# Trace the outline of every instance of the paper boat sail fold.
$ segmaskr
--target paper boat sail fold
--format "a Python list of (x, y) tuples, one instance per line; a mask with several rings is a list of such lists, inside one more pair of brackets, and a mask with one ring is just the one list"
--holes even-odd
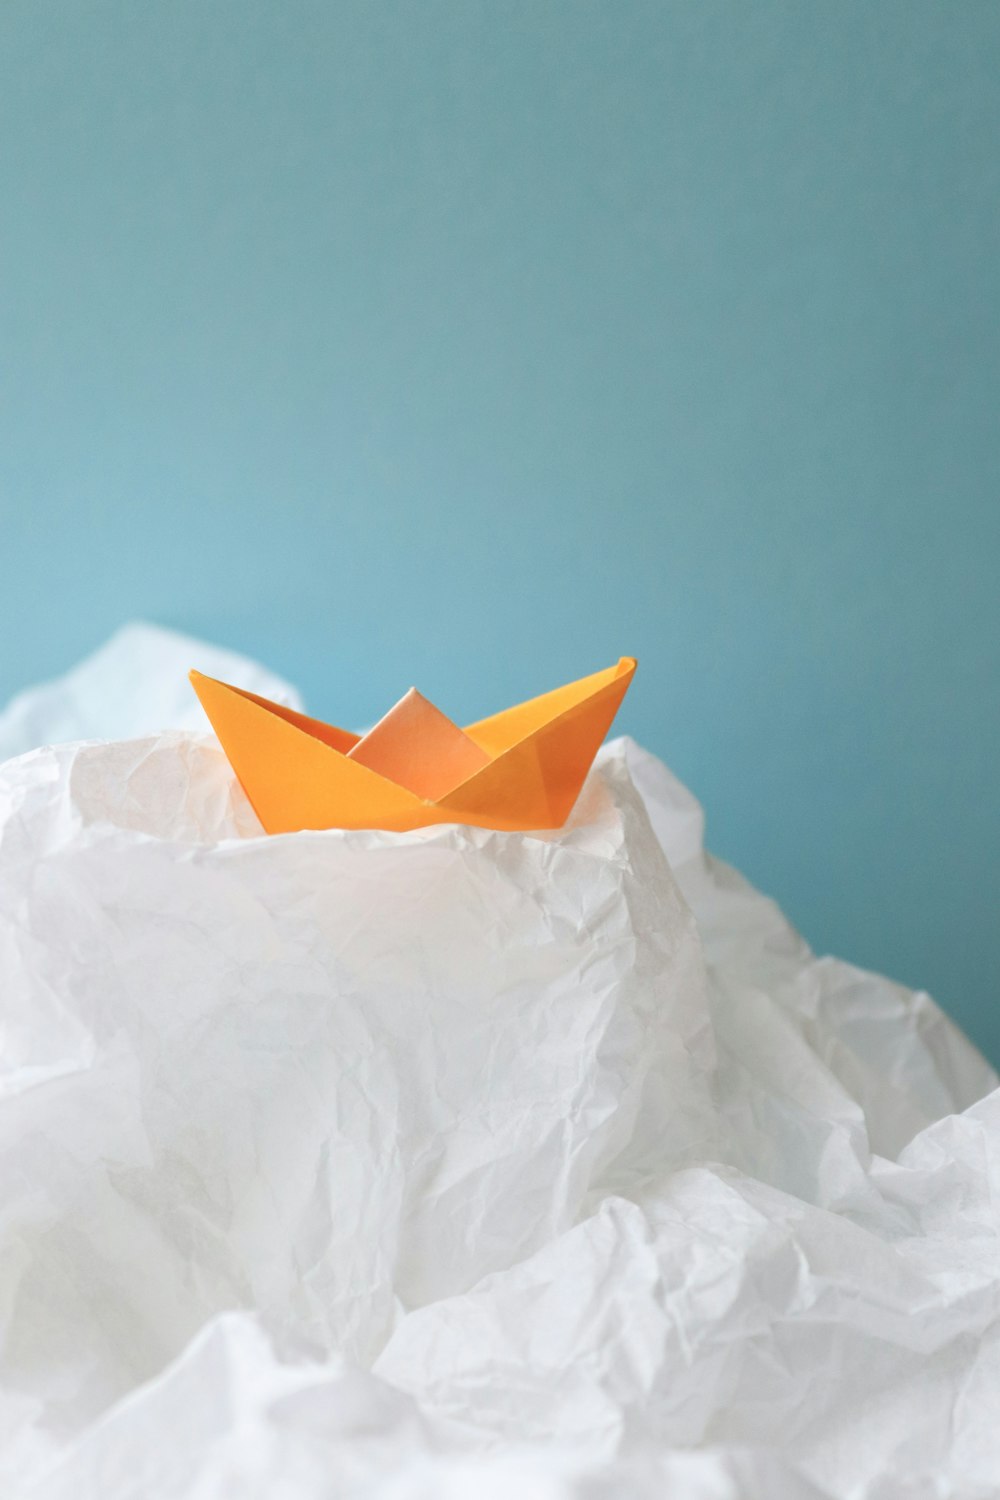
[[(529, 700), (460, 730), (412, 690), (367, 737), (358, 736), (192, 670), (190, 679), (233, 768), (267, 833), (333, 828), (405, 831), (437, 823), (462, 823), (510, 831), (550, 830), (564, 824), (636, 670), (635, 659), (623, 656), (616, 665)], [(438, 762), (427, 747), (440, 746)]]

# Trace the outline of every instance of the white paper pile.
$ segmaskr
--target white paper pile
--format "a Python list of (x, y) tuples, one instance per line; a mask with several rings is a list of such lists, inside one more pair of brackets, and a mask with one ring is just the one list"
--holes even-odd
[[(1000, 1102), (996, 1076), (928, 998), (831, 959), (815, 959), (771, 903), (701, 850), (701, 809), (661, 764), (626, 739), (606, 746), (566, 829), (534, 836), (444, 826), (409, 834), (316, 832), (265, 838), (185, 682), (191, 664), (289, 702), (293, 690), (248, 662), (146, 627), (130, 627), (69, 678), (18, 699), (1, 722), (0, 815), (0, 1495), (17, 1500), (293, 1500), (669, 1496), (671, 1500), (994, 1500), (1000, 1492)], [(20, 751), (67, 734), (91, 741)]]

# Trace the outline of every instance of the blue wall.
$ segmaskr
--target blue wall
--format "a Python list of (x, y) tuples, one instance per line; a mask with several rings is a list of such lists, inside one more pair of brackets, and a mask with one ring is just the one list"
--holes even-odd
[(147, 616), (246, 650), (301, 683), (315, 712), (350, 723), (371, 720), (412, 680), (458, 717), (476, 716), (632, 652), (642, 666), (621, 724), (665, 758), (707, 804), (711, 844), (782, 902), (813, 944), (929, 988), (998, 1059), (998, 563), (1000, 559), (1000, 6), (986, 3), (571, 0), (272, 0), (7, 0), (0, 10), (0, 503), (3, 509), (0, 696), (66, 667), (127, 617)]

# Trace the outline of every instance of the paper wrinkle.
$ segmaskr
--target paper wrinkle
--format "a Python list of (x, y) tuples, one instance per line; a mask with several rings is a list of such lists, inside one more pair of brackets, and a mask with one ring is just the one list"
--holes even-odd
[[(679, 1496), (681, 1500), (969, 1500), (1000, 1494), (1000, 1220), (1000, 1095), (996, 1076), (929, 997), (808, 950), (774, 904), (704, 851), (701, 807), (659, 761), (625, 738), (606, 745), (565, 829), (533, 835), (442, 825), (405, 834), (327, 831), (265, 837), (217, 744), (179, 693), (193, 643), (147, 627), (131, 627), (59, 685), (21, 696), (1, 720), (0, 883), (0, 1494), (32, 1500), (317, 1500), (330, 1498)], [(248, 688), (277, 697), (277, 679), (245, 663)]]
[(93, 739), (113, 740), (135, 737), (166, 728), (207, 731), (209, 723), (187, 680), (187, 670), (197, 662), (206, 672), (223, 675), (237, 687), (264, 695), (296, 710), (302, 707), (298, 692), (283, 679), (241, 655), (144, 622), (134, 622), (121, 627), (104, 645), (63, 677), (19, 693), (0, 715), (0, 759), (16, 756), (41, 745)]

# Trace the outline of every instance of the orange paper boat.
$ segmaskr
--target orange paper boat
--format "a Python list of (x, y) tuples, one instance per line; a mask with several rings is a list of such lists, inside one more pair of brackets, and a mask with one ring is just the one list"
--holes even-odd
[(462, 823), (509, 831), (553, 829), (563, 825), (635, 672), (636, 660), (623, 656), (615, 666), (566, 685), (461, 729), (413, 689), (365, 736), (361, 737), (192, 670), (190, 679), (235, 772), (267, 833), (333, 828), (405, 831), (437, 823)]

